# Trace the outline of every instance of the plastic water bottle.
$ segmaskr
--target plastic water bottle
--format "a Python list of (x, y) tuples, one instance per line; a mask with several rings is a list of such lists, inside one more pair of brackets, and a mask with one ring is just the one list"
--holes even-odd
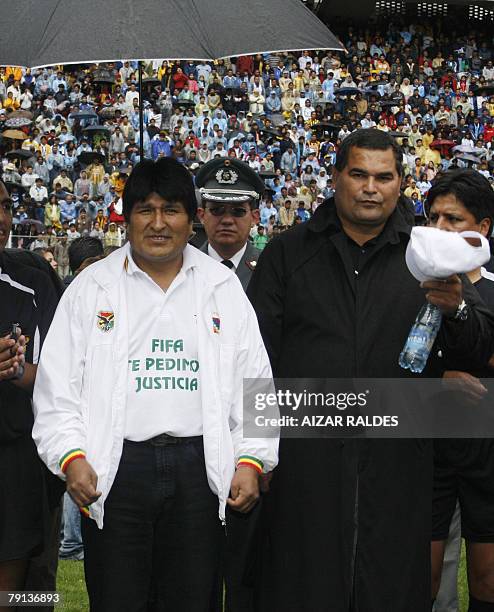
[(399, 364), (402, 368), (407, 369), (414, 373), (421, 373), (424, 369), (428, 358), (441, 324), (442, 314), (439, 308), (431, 303), (427, 302), (420, 310), (413, 325), (399, 358)]

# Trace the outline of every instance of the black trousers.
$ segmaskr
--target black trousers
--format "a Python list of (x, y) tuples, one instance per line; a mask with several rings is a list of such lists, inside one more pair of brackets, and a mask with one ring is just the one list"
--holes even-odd
[(84, 565), (91, 612), (207, 612), (214, 588), (223, 536), (223, 530), (218, 515), (218, 500), (208, 486), (203, 452), (202, 437), (188, 442), (159, 446), (146, 442), (125, 442), (116, 478), (105, 504), (104, 527), (100, 530), (92, 519), (82, 518), (82, 533), (85, 549)]

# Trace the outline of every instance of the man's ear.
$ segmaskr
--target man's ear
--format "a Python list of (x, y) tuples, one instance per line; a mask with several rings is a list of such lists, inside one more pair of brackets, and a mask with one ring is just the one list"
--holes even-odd
[(202, 224), (204, 225), (204, 216), (205, 212), (204, 208), (200, 207), (198, 207), (197, 210), (197, 216)]

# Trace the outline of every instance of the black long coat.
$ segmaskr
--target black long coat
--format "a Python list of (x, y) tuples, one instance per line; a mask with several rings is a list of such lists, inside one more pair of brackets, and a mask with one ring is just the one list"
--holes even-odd
[[(429, 440), (321, 440), (281, 439), (280, 461), (263, 507), (264, 536), (258, 563), (257, 598), (259, 612), (418, 612), (430, 610), (430, 558), (432, 458)], [(424, 293), (406, 268), (405, 253), (411, 229), (397, 208), (381, 234), (356, 257), (349, 240), (341, 228), (332, 199), (320, 206), (310, 221), (287, 232), (269, 243), (261, 256), (247, 292), (256, 310), (275, 376), (323, 378), (392, 378), (410, 375), (398, 366), (398, 357), (416, 315), (425, 300)], [(493, 320), (483, 307), (473, 306), (467, 322), (444, 322), (439, 336), (448, 358), (459, 369), (473, 362), (485, 363), (493, 352)], [(467, 280), (463, 290), (467, 302), (475, 303), (475, 292), (470, 296)], [(436, 364), (432, 357), (424, 375), (433, 376)]]

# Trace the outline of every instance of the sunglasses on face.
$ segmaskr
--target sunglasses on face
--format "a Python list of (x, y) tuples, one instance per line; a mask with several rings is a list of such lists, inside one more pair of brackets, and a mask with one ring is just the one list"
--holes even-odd
[(218, 217), (223, 216), (226, 212), (230, 213), (234, 217), (238, 218), (243, 217), (249, 212), (246, 208), (238, 206), (224, 205), (218, 205), (216, 206), (211, 206), (206, 209), (214, 216)]

